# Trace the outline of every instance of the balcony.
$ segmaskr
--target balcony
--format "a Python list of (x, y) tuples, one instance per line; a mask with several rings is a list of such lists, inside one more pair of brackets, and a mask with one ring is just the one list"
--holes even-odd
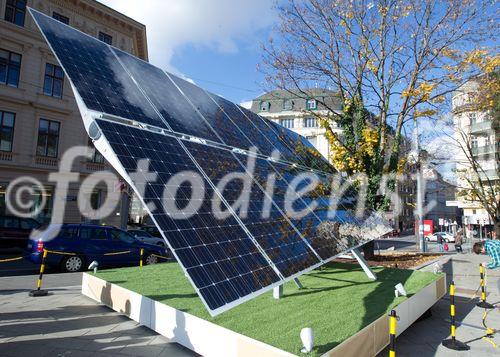
[(13, 153), (11, 152), (1, 152), (0, 150), (0, 161), (13, 161)]
[(472, 148), (472, 153), (474, 156), (493, 155), (497, 152), (498, 152), (500, 148), (500, 144), (492, 144), (490, 145), (489, 145), (477, 147)]
[(51, 167), (58, 167), (59, 162), (58, 158), (49, 157), (35, 156), (34, 161), (35, 164), (40, 166)]
[(480, 133), (494, 130), (493, 127), (492, 121), (482, 121), (484, 122), (480, 122), (471, 124), (470, 129), (471, 134), (478, 133)]
[(497, 170), (495, 169), (491, 169), (487, 170), (484, 170), (484, 172), (479, 173), (479, 176), (481, 180), (487, 180), (485, 179), (494, 180), (498, 180), (499, 178), (499, 174)]

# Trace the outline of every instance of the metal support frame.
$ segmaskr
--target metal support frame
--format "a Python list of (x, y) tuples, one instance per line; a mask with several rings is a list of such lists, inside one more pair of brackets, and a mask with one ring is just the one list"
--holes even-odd
[[(275, 299), (279, 299), (283, 297), (283, 284), (273, 288), (273, 296)], [(303, 287), (303, 286), (300, 281), (299, 278), (294, 278), (293, 280), (298, 288), (298, 289), (302, 289)]]
[(373, 272), (364, 258), (361, 254), (358, 248), (352, 250), (352, 253), (370, 280), (377, 280), (377, 278), (374, 272)]

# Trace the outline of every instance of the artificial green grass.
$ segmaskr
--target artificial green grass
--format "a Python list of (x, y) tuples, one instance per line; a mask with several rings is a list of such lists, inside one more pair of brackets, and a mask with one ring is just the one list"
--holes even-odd
[(395, 306), (404, 301), (406, 297), (394, 298), (394, 286), (399, 282), (403, 283), (409, 297), (439, 277), (432, 273), (408, 270), (381, 268), (374, 268), (379, 280), (375, 281), (369, 280), (360, 267), (352, 264), (332, 263), (299, 278), (305, 288), (299, 290), (292, 281), (284, 286), (284, 297), (278, 300), (274, 299), (270, 291), (213, 318), (209, 314), (177, 263), (166, 263), (138, 268), (127, 268), (99, 271), (98, 277), (136, 292), (170, 306), (289, 352), (300, 355), (301, 343), (299, 335), (303, 327), (312, 327), (315, 335), (315, 347), (310, 356), (318, 356), (328, 351), (389, 311)]

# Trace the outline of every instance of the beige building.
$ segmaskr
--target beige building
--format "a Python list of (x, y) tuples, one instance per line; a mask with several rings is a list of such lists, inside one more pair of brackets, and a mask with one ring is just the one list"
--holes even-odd
[[(43, 184), (43, 188), (32, 186), (34, 191), (23, 199), (34, 201), (29, 211), (34, 211), (41, 203), (46, 202), (36, 217), (42, 221), (48, 221), (52, 215), (54, 183), (48, 180), (48, 174), (57, 171), (62, 155), (70, 148), (77, 145), (90, 145), (69, 83), (25, 7), (32, 7), (54, 18), (143, 59), (148, 60), (146, 29), (144, 25), (94, 0), (0, 0), (0, 214), (8, 214), (5, 195), (7, 186), (16, 179), (23, 176), (35, 178)], [(111, 170), (100, 154), (95, 153), (92, 159), (81, 158), (74, 163), (73, 171), (81, 173), (80, 182), (91, 173), (101, 170)], [(78, 208), (77, 199), (79, 186), (71, 186), (66, 199), (66, 212), (64, 221), (68, 223), (87, 221), (92, 219), (83, 217)], [(91, 206), (95, 208), (106, 198), (106, 188), (98, 186), (94, 188), (81, 188), (89, 191)], [(100, 223), (120, 225), (119, 207), (113, 214)], [(116, 190), (120, 191), (120, 182), (116, 181)]]
[[(459, 150), (456, 157), (457, 163), (457, 182), (458, 190), (469, 187), (463, 175), (469, 175), (474, 180), (488, 181), (499, 184), (500, 132), (498, 118), (494, 119), (490, 113), (476, 110), (475, 101), (478, 90), (478, 83), (471, 80), (454, 93), (452, 101), (452, 110), (455, 129), (455, 139), (465, 145), (470, 145), (473, 157), (483, 171), (478, 178), (471, 169), (470, 160), (467, 159), (463, 150)], [(492, 231), (494, 228), (487, 212), (478, 201), (474, 202), (469, 201), (457, 194), (458, 207), (463, 208), (463, 224), (471, 231), (483, 228), (483, 233)]]
[[(316, 116), (329, 116), (329, 109), (320, 103), (325, 103), (328, 107), (340, 113), (343, 105), (336, 92), (330, 90), (315, 88), (308, 91), (309, 97), (305, 99), (304, 95), (295, 95), (283, 90), (275, 90), (264, 94), (253, 100), (251, 106), (252, 111), (277, 123), (307, 138), (314, 146), (325, 158), (329, 159), (329, 144), (325, 134), (325, 129), (321, 127), (319, 121)], [(340, 133), (341, 129), (333, 128), (334, 131)]]

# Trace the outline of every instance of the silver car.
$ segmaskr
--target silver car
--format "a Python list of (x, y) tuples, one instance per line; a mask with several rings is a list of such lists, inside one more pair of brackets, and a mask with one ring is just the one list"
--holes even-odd
[(132, 229), (134, 230), (128, 230), (127, 232), (134, 236), (134, 237), (142, 242), (150, 244), (158, 245), (159, 246), (164, 247), (166, 246), (165, 241), (161, 238), (152, 236), (151, 234), (145, 231), (137, 229)]

